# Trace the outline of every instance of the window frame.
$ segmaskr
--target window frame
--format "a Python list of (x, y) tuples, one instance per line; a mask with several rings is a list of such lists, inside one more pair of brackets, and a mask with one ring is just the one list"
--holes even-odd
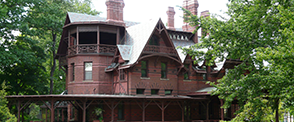
[[(139, 95), (144, 95), (145, 91), (145, 89), (136, 89), (136, 94)], [(139, 91), (142, 90), (143, 92), (139, 94), (138, 91)]]
[[(93, 80), (93, 63), (91, 62), (84, 62), (84, 80)], [(86, 71), (86, 65), (87, 63), (91, 63), (91, 71)], [(91, 72), (91, 73), (90, 77), (91, 75), (91, 79), (87, 79), (87, 77), (86, 76), (87, 72)]]
[(125, 80), (125, 74), (123, 69), (120, 69), (119, 72), (119, 79), (121, 80)]
[[(151, 95), (159, 95), (159, 89), (151, 89)], [(153, 90), (155, 93), (152, 93)]]
[[(165, 62), (161, 62), (161, 78), (163, 79), (167, 79), (167, 63)], [(163, 64), (165, 65), (165, 68), (163, 69), (162, 63)], [(162, 74), (165, 73), (165, 75)]]
[(71, 69), (72, 73), (71, 71), (71, 78), (72, 76), (71, 81), (75, 81), (75, 64), (73, 63), (71, 63), (72, 71)]
[[(148, 61), (146, 60), (142, 60), (141, 63), (141, 77), (147, 77), (148, 77)], [(145, 62), (146, 66), (145, 67), (147, 68), (143, 68), (142, 62)], [(142, 71), (145, 70), (145, 76), (143, 76), (143, 75)]]
[[(191, 65), (187, 64), (184, 64), (184, 67), (188, 69), (188, 71), (184, 73), (184, 80), (190, 80), (190, 71), (189, 66)], [(186, 75), (188, 76), (185, 76)], [(187, 77), (187, 78), (186, 79), (186, 77)]]

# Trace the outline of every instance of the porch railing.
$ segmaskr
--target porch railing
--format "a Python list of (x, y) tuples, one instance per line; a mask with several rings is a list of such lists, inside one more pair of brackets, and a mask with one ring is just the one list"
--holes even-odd
[(103, 54), (114, 55), (115, 52), (117, 48), (116, 45), (112, 45), (98, 44), (78, 44), (80, 45), (75, 45), (68, 48), (68, 55), (71, 56), (78, 54)]
[(144, 50), (145, 53), (162, 53), (172, 55), (176, 55), (177, 53), (175, 48), (171, 47), (167, 47), (157, 46), (151, 45), (147, 45), (145, 49)]

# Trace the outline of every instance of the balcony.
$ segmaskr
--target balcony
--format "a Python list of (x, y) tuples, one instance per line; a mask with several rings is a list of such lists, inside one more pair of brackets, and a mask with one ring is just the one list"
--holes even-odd
[(71, 56), (79, 54), (97, 54), (110, 55), (114, 55), (117, 48), (116, 45), (97, 44), (80, 44), (78, 45), (74, 45), (69, 47), (68, 50), (68, 56)]
[(156, 46), (152, 45), (147, 45), (144, 50), (143, 52), (146, 53), (158, 53), (172, 55), (177, 55), (177, 52), (175, 48), (171, 47)]

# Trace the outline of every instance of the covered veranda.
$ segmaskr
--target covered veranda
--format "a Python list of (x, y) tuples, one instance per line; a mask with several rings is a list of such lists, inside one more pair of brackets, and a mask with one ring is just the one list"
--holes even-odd
[[(9, 101), (10, 106), (16, 106), (17, 110), (17, 114), (18, 122), (22, 121), (26, 121), (21, 115), (25, 109), (29, 108), (30, 104), (34, 103), (41, 106), (45, 107), (46, 110), (50, 110), (50, 113), (48, 115), (49, 119), (41, 120), (49, 122), (48, 121), (52, 122), (59, 121), (75, 121), (80, 122), (93, 121), (91, 114), (91, 110), (96, 106), (103, 106), (103, 114), (104, 122), (125, 121), (163, 121), (176, 121), (203, 122), (216, 122), (223, 118), (224, 114), (222, 108), (221, 110), (219, 105), (208, 104), (212, 101), (219, 100), (214, 103), (222, 103), (217, 97), (208, 95), (202, 95), (197, 97), (181, 96), (142, 96), (120, 95), (112, 95), (90, 94), (72, 94), (68, 95), (24, 95), (8, 96), (6, 97)], [(121, 119), (119, 114), (120, 110), (119, 104), (124, 104), (124, 108), (122, 113), (124, 117)], [(74, 117), (70, 117), (72, 112), (72, 108), (77, 110)], [(212, 109), (209, 107), (215, 107)], [(47, 117), (47, 111), (46, 113), (46, 119)], [(67, 113), (69, 114), (62, 114)]]

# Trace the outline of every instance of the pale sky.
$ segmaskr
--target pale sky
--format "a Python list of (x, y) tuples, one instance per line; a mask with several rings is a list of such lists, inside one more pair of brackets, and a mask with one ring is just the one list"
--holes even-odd
[[(152, 19), (156, 19), (160, 17), (165, 24), (167, 21), (167, 17), (166, 10), (167, 12), (169, 6), (174, 8), (176, 13), (175, 16), (175, 27), (177, 28), (181, 28), (183, 23), (183, 18), (182, 20), (183, 13), (178, 6), (182, 6), (183, 2), (183, 0), (124, 0), (125, 4), (124, 11), (124, 20), (132, 21), (137, 22), (141, 22), (146, 21)], [(228, 0), (198, 0), (199, 5), (198, 10), (198, 14), (199, 16), (202, 11), (208, 10), (212, 14), (219, 14), (223, 15), (224, 12), (227, 11), (227, 6)], [(102, 12), (101, 17), (106, 17), (107, 12), (106, 9), (105, 0), (92, 0), (93, 6), (96, 10)]]

